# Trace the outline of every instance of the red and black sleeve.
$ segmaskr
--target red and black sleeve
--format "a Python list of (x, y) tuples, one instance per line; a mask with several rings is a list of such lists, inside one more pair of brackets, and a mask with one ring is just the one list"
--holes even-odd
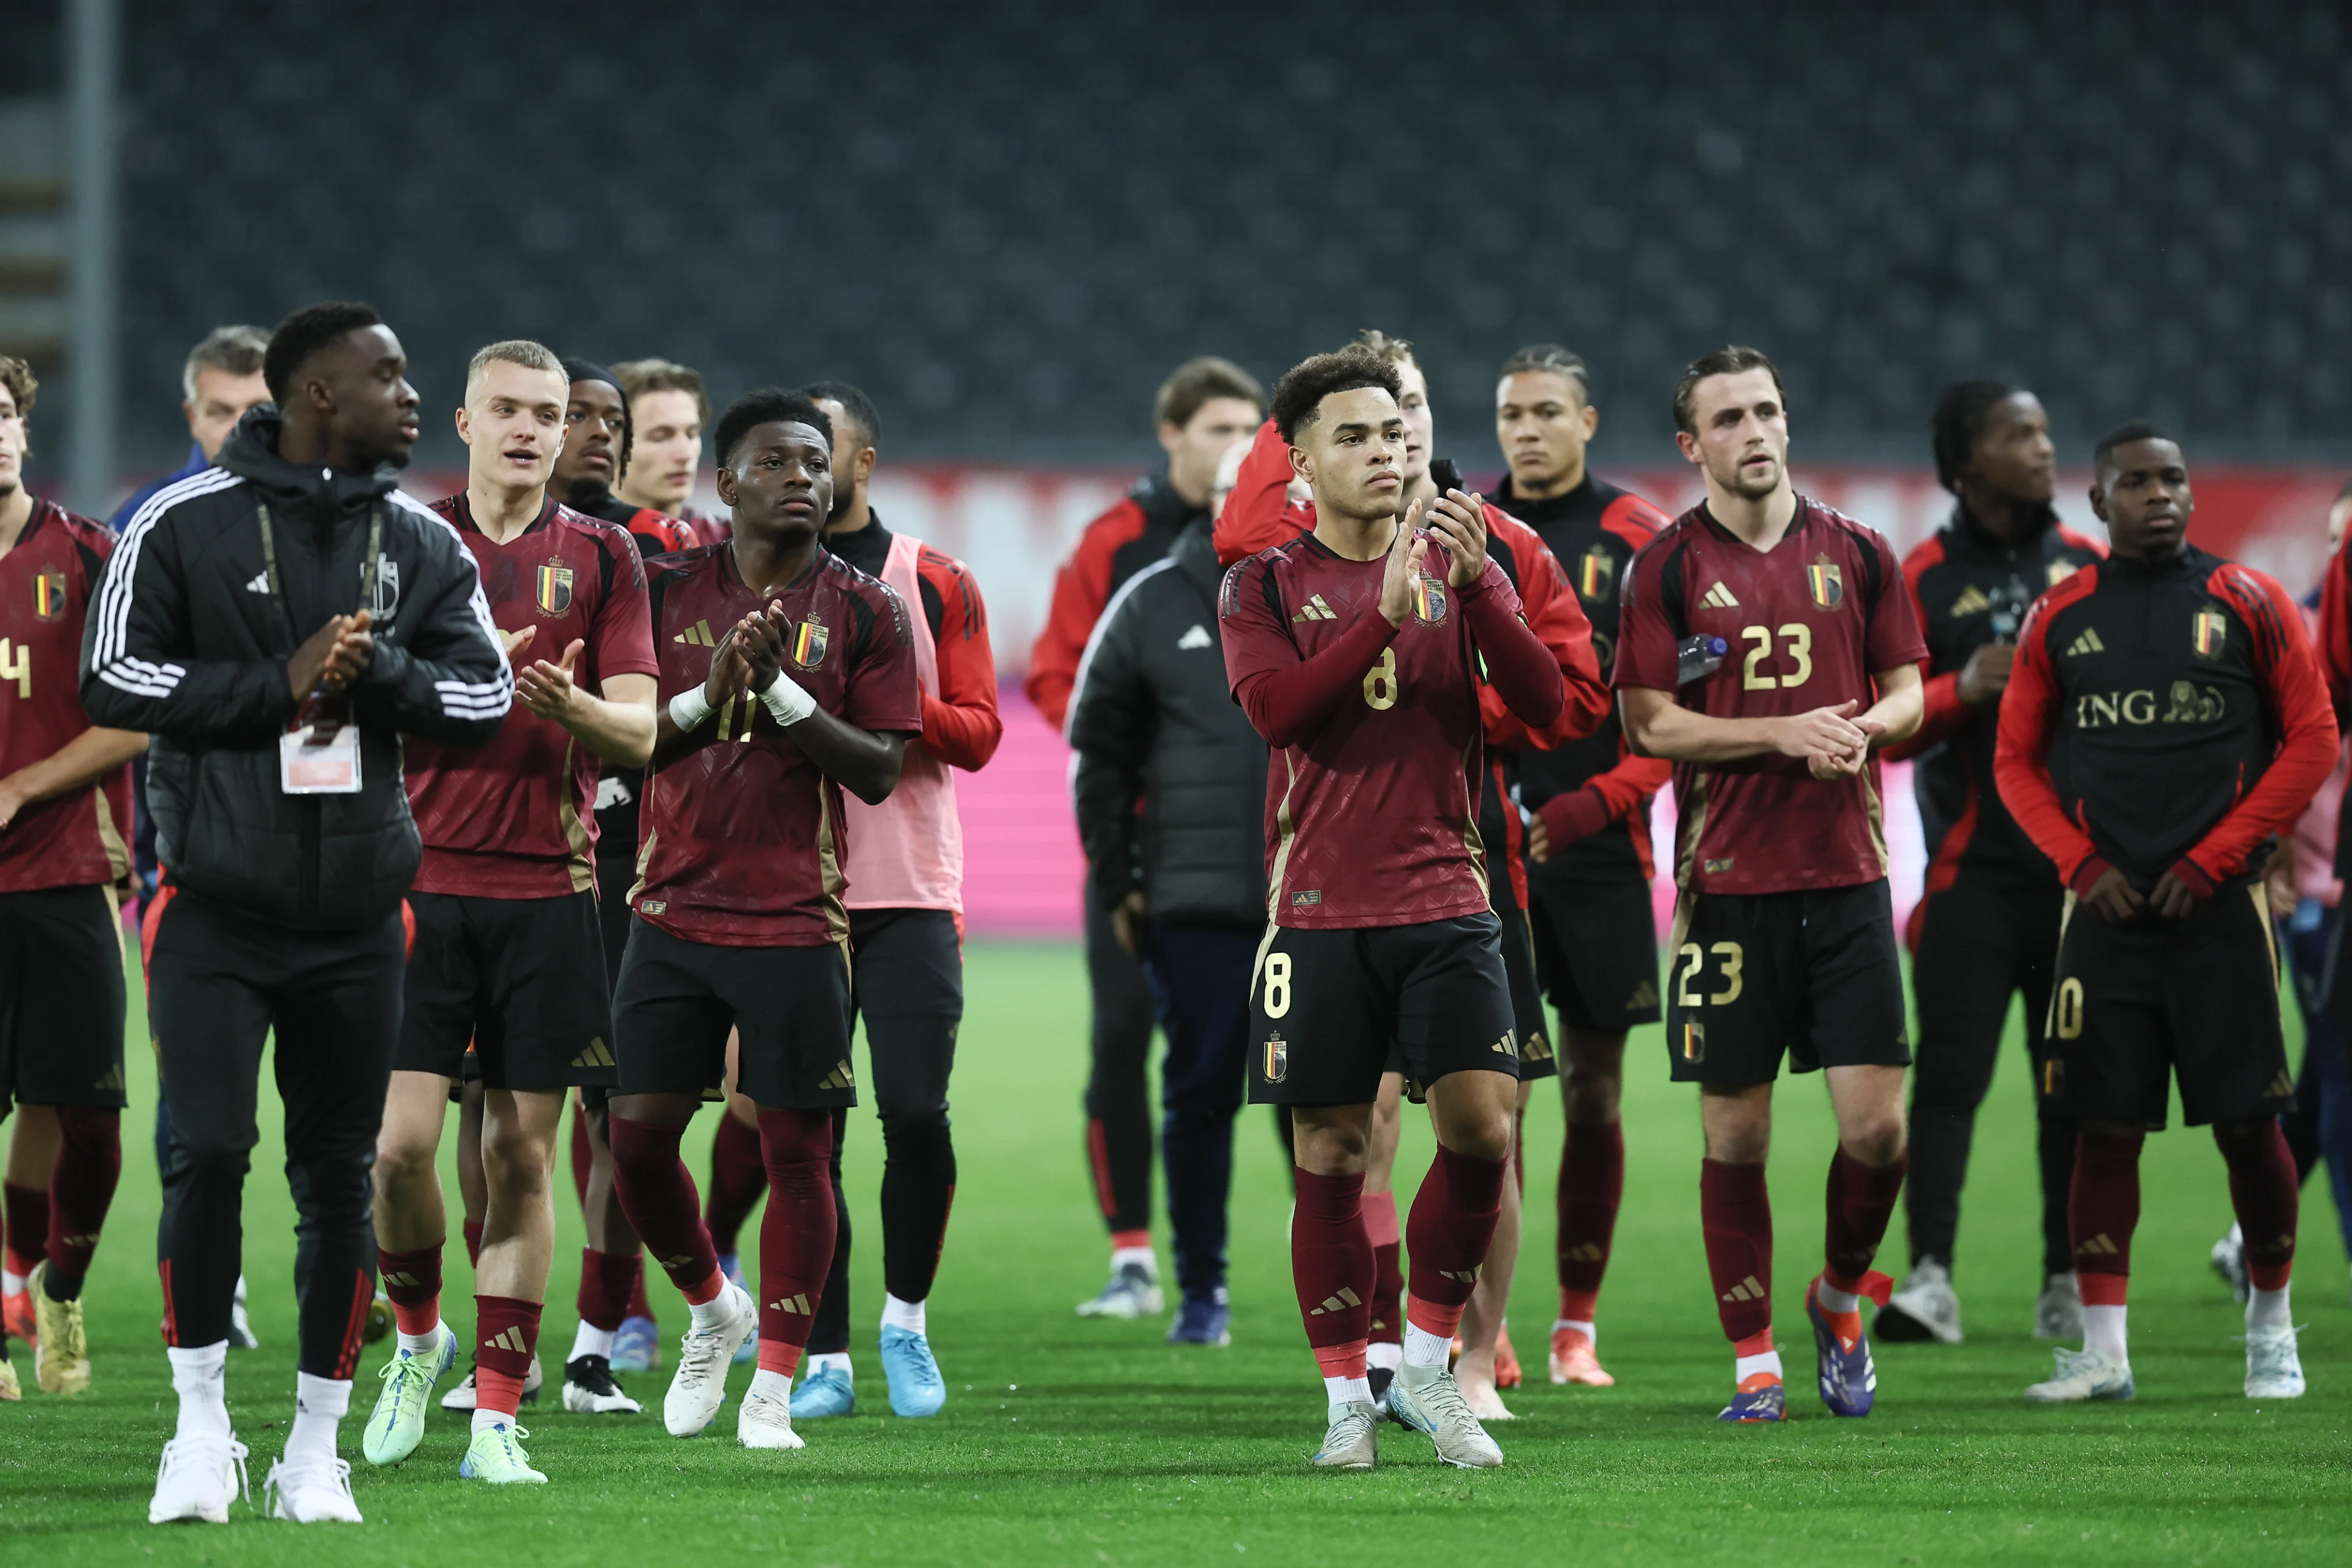
[(1237, 472), (1236, 480), (1213, 524), (1213, 540), (1220, 563), (1229, 566), (1265, 549), (1288, 542), (1315, 525), (1312, 506), (1291, 501), (1286, 491), (1292, 478), (1288, 445), (1271, 418), (1261, 426)]
[(2316, 649), (2326, 684), (2340, 728), (2352, 721), (2352, 554), (2347, 554), (2347, 545), (2340, 542), (2328, 564), (2323, 582)]
[(1108, 601), (1113, 558), (1118, 549), (1141, 535), (1147, 522), (1140, 504), (1128, 497), (1088, 524), (1075, 550), (1056, 574), (1047, 620), (1034, 647), (1024, 685), (1025, 694), (1057, 731), (1064, 726), (1069, 698), (1085, 647)]
[(1592, 648), (1591, 626), (1556, 557), (1530, 528), (1490, 504), (1484, 509), (1490, 534), (1502, 542), (1518, 570), (1516, 584), (1527, 626), (1552, 656), (1563, 681), (1564, 701), (1551, 723), (1535, 727), (1512, 710), (1491, 682), (1479, 687), (1482, 718), (1488, 743), (1514, 750), (1544, 750), (1594, 733), (1606, 720), (1614, 702)]
[(1003, 722), (997, 707), (997, 682), (983, 601), (967, 568), (945, 553), (925, 547), (918, 557), (917, 571), (924, 587), (937, 595), (941, 610), (934, 638), (940, 695), (922, 697), (922, 740), (952, 766), (976, 772), (992, 757), (1003, 737)]
[[(1914, 757), (1961, 730), (1976, 710), (1958, 696), (1958, 669), (1934, 670), (1931, 658), (1927, 669), (1923, 671), (1923, 717), (1919, 728), (1910, 736), (1884, 753), (1892, 760)], [(1922, 631), (1931, 623), (1920, 585), (1927, 573), (1943, 563), (1945, 555), (1941, 536), (1931, 536), (1916, 547), (1902, 562), (1904, 586)]]
[(2022, 626), (2009, 683), (2000, 701), (1994, 772), (2001, 799), (2014, 819), (2056, 867), (2063, 881), (2082, 894), (2108, 868), (2085, 830), (2068, 815), (2048, 769), (2048, 755), (2063, 699), (2046, 637), (2054, 613), (2087, 595), (2095, 583), (2095, 569), (2088, 569), (2042, 595), (2031, 609)]

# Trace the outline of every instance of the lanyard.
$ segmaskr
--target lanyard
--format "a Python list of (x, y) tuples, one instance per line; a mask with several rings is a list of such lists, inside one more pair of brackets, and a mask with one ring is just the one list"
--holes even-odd
[[(266, 501), (257, 502), (268, 594), (279, 620), (294, 638), (294, 646), (299, 647), (302, 637), (283, 595), (281, 577), (275, 549), (272, 516)], [(361, 567), (361, 608), (372, 608), (375, 603), (382, 535), (383, 504), (379, 500), (372, 509), (370, 529)]]

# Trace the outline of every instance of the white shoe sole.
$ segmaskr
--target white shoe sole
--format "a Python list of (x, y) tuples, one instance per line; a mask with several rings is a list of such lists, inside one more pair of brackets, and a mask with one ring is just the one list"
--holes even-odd
[(637, 1414), (643, 1412), (640, 1403), (625, 1394), (604, 1395), (594, 1394), (568, 1383), (563, 1391), (563, 1407), (568, 1413), (586, 1415), (609, 1414)]
[(150, 1524), (200, 1523), (226, 1524), (228, 1521), (228, 1502), (225, 1500), (217, 1505), (196, 1503), (184, 1506), (181, 1511), (171, 1512), (159, 1510), (152, 1501), (148, 1518)]
[(740, 1304), (737, 1321), (719, 1335), (720, 1349), (716, 1356), (718, 1371), (706, 1405), (700, 1409), (677, 1404), (677, 1376), (685, 1371), (684, 1355), (665, 1399), (664, 1416), (666, 1429), (673, 1437), (690, 1438), (708, 1429), (726, 1398), (725, 1383), (736, 1351), (757, 1331), (758, 1311), (748, 1293), (731, 1284), (727, 1289)]

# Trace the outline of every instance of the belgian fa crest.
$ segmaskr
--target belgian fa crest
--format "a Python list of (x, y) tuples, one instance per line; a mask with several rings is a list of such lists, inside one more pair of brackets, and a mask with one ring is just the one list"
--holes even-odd
[(2219, 609), (2209, 606), (2199, 611), (2194, 617), (2192, 632), (2192, 648), (2197, 657), (2210, 660), (2220, 659), (2224, 652), (2228, 625), (2226, 617)]
[(65, 574), (59, 571), (47, 571), (37, 574), (33, 584), (35, 610), (37, 620), (47, 623), (58, 621), (65, 612), (67, 597), (67, 584)]
[(1807, 569), (1807, 579), (1810, 596), (1818, 607), (1826, 610), (1837, 608), (1843, 600), (1842, 568), (1823, 555)]
[(1415, 579), (1412, 605), (1416, 618), (1426, 624), (1436, 625), (1444, 622), (1448, 612), (1444, 585), (1440, 581), (1426, 575), (1418, 575)]
[(551, 560), (538, 568), (536, 579), (536, 602), (541, 611), (548, 616), (560, 616), (569, 609), (572, 602), (573, 573), (571, 567)]
[(1263, 1071), (1265, 1080), (1271, 1083), (1278, 1083), (1286, 1080), (1287, 1070), (1287, 1046), (1284, 1038), (1277, 1033), (1269, 1037), (1263, 1046)]
[(792, 653), (794, 662), (804, 669), (814, 669), (823, 663), (828, 642), (828, 628), (814, 616), (800, 624), (794, 634)]
[(1613, 557), (1605, 546), (1595, 543), (1581, 558), (1578, 573), (1577, 590), (1580, 597), (1587, 599), (1607, 598), (1612, 593), (1616, 567)]

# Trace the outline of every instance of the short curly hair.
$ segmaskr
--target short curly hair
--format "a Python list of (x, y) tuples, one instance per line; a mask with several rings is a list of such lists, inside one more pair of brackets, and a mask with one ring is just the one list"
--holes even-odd
[(310, 306), (290, 314), (275, 329), (265, 354), (262, 372), (272, 401), (283, 408), (298, 374), (313, 355), (347, 333), (383, 324), (381, 316), (370, 306), (354, 301), (331, 301)]
[(833, 440), (832, 420), (814, 400), (801, 394), (774, 386), (749, 392), (728, 406), (719, 416), (714, 435), (712, 449), (719, 468), (732, 468), (738, 447), (748, 435), (760, 425), (781, 422), (803, 424), (817, 431), (830, 449)]
[(0, 387), (5, 387), (14, 401), (16, 416), (21, 418), (29, 416), (37, 398), (39, 383), (29, 363), (24, 359), (0, 354)]
[(1380, 351), (1360, 342), (1352, 342), (1338, 350), (1310, 357), (1291, 368), (1281, 379), (1275, 391), (1271, 414), (1284, 439), (1295, 445), (1299, 430), (1316, 421), (1321, 402), (1330, 395), (1375, 387), (1401, 399), (1402, 379), (1396, 363)]

